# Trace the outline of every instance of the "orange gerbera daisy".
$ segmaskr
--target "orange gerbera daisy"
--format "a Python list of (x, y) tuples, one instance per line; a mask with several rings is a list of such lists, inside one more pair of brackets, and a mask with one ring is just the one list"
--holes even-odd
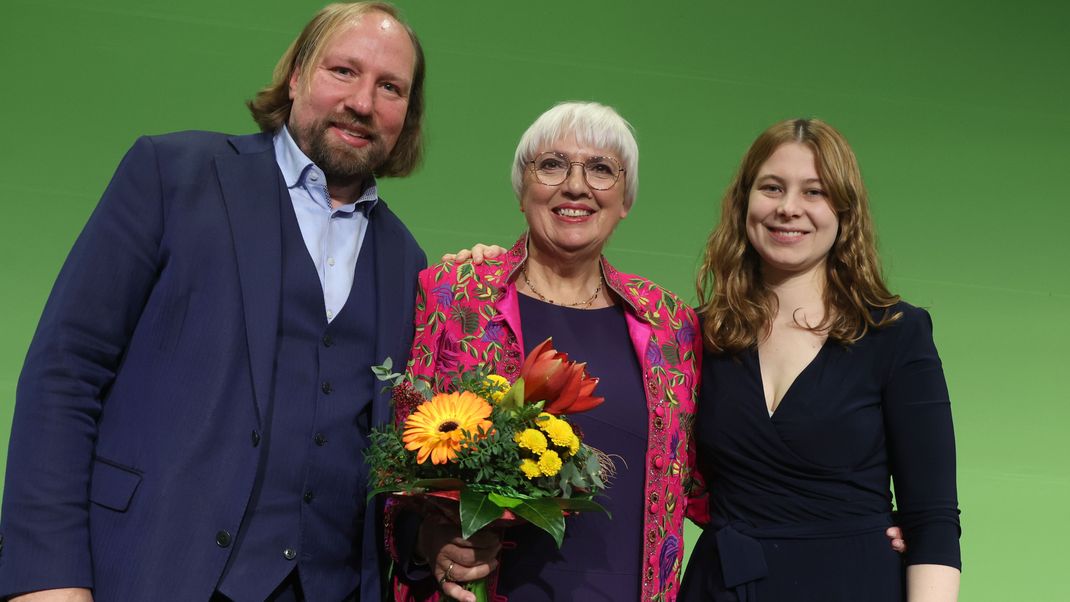
[(471, 392), (460, 392), (436, 395), (429, 401), (422, 403), (405, 421), (402, 439), (408, 451), (417, 451), (417, 462), (422, 464), (429, 456), (433, 464), (444, 464), (454, 459), (465, 441), (465, 431), (473, 438), (483, 438), (492, 428), (493, 424), (489, 419), (492, 409), (488, 402)]

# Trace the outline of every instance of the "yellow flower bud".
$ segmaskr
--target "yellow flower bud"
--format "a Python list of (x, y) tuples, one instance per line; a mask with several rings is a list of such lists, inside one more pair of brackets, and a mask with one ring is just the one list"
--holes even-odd
[(520, 468), (525, 477), (529, 479), (529, 480), (540, 476), (541, 472), (538, 464), (533, 459), (523, 459), (521, 462)]
[(552, 450), (547, 450), (541, 454), (538, 463), (538, 467), (542, 475), (550, 477), (555, 476), (560, 470), (562, 466), (562, 462), (558, 454)]
[(536, 454), (539, 454), (546, 450), (548, 444), (545, 436), (538, 430), (529, 428), (515, 435), (514, 440), (522, 449), (527, 449)]

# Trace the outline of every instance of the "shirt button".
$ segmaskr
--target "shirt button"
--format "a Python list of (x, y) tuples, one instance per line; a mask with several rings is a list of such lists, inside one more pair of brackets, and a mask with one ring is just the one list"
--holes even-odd
[(286, 548), (283, 552), (283, 556), (288, 560), (294, 560), (297, 555), (297, 551), (292, 548)]
[(252, 446), (257, 447), (261, 440), (261, 436), (257, 430), (253, 430), (251, 434), (251, 438)]
[(329, 257), (327, 260), (327, 264), (332, 267), (335, 265), (335, 261), (333, 257)]
[(322, 393), (329, 395), (333, 392), (333, 387), (329, 381), (324, 381), (321, 386)]
[(326, 312), (326, 315), (328, 319), (333, 319), (334, 315), (334, 313), (332, 310), (328, 309)]
[(312, 181), (317, 181), (319, 180), (319, 176), (315, 173), (311, 173), (309, 177)]
[(311, 503), (314, 499), (314, 495), (312, 491), (310, 490), (309, 490), (305, 492), (303, 496), (303, 500), (307, 503)]
[(230, 545), (232, 538), (231, 534), (226, 530), (219, 530), (216, 535), (216, 542), (218, 546), (222, 548), (226, 548)]
[(330, 347), (332, 346), (334, 341), (332, 336), (328, 334), (327, 334), (322, 337), (322, 342), (325, 347)]
[(318, 446), (322, 447), (327, 443), (327, 439), (325, 435), (321, 433), (317, 433), (314, 437), (314, 443)]

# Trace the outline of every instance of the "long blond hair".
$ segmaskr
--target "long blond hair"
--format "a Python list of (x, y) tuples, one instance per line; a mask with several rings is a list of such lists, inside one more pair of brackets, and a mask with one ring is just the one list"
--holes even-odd
[(380, 12), (390, 16), (405, 28), (413, 45), (416, 57), (405, 121), (394, 148), (383, 165), (376, 170), (375, 176), (404, 176), (410, 174), (419, 163), (422, 155), (421, 127), (424, 110), (424, 83), (426, 66), (423, 51), (415, 32), (402, 20), (397, 8), (385, 2), (330, 3), (316, 14), (282, 56), (274, 69), (271, 83), (259, 91), (247, 105), (261, 130), (267, 132), (277, 131), (288, 121), (293, 103), (289, 96), (289, 83), (295, 69), (300, 71), (300, 85), (308, 85), (311, 68), (319, 62), (327, 45), (337, 33), (367, 13)]
[(703, 320), (703, 335), (707, 348), (715, 352), (735, 353), (755, 345), (768, 330), (778, 310), (776, 297), (761, 278), (761, 260), (745, 233), (748, 199), (760, 167), (781, 145), (793, 142), (805, 144), (813, 151), (819, 176), (839, 221), (839, 231), (826, 260), (826, 287), (824, 293), (824, 316), (819, 324), (802, 326), (815, 332), (826, 333), (829, 339), (847, 346), (857, 341), (871, 328), (880, 328), (900, 317), (886, 310), (900, 300), (888, 290), (882, 275), (867, 195), (856, 158), (846, 139), (831, 126), (817, 119), (795, 119), (777, 123), (763, 132), (750, 147), (722, 200), (721, 220), (709, 237), (697, 285)]

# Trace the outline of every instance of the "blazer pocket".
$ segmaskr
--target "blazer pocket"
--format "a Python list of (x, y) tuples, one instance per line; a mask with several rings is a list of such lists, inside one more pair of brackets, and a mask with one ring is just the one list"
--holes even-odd
[(135, 470), (123, 467), (98, 457), (94, 459), (90, 490), (90, 501), (99, 505), (124, 513), (128, 508), (132, 498), (142, 478), (141, 474)]

